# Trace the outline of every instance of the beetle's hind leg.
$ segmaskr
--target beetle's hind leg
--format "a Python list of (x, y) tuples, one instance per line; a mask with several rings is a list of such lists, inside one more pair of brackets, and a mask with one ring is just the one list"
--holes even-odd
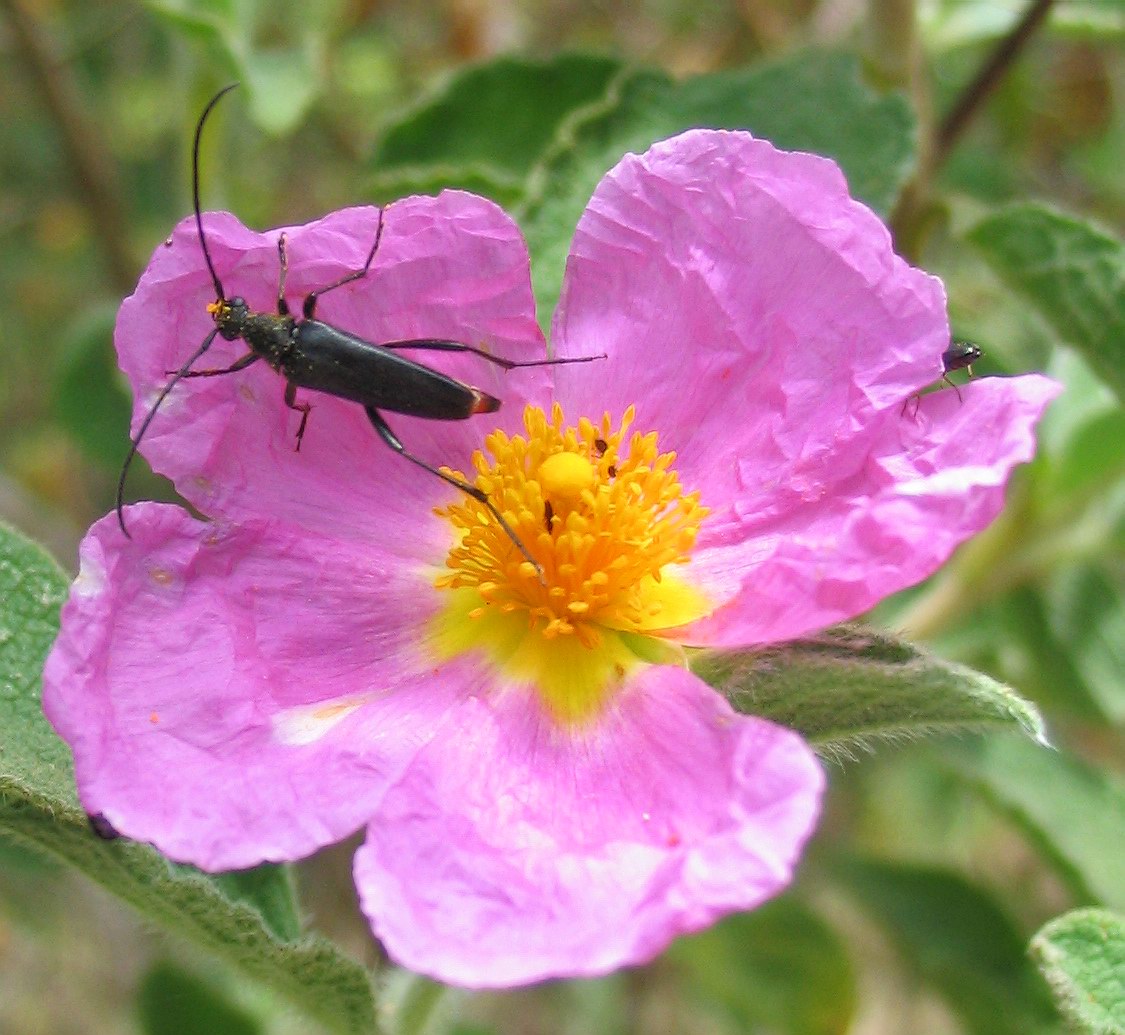
[(365, 411), (380, 437), (389, 447), (405, 459), (434, 475), (481, 503), (489, 512), (522, 555), (534, 568), (539, 579), (543, 580), (542, 568), (484, 491), (468, 482), (431, 465), (407, 451), (380, 413), (372, 407), (365, 407)]

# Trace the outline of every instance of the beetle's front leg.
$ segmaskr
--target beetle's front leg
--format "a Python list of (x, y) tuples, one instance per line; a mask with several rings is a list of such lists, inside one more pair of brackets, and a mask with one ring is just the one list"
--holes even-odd
[(218, 368), (199, 370), (191, 370), (183, 373), (171, 371), (165, 371), (170, 375), (175, 374), (181, 379), (218, 376), (239, 371), (245, 368), (263, 357), (257, 353), (251, 352), (242, 357), (226, 368)]

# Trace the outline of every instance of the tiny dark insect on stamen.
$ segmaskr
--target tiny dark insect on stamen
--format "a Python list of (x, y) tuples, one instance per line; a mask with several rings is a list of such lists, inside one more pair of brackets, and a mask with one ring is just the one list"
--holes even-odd
[[(603, 458), (609, 447), (607, 442), (601, 438), (596, 438), (593, 442), (597, 459)], [(610, 464), (607, 468), (607, 475), (611, 478), (616, 478), (617, 474), (617, 470), (616, 465)]]

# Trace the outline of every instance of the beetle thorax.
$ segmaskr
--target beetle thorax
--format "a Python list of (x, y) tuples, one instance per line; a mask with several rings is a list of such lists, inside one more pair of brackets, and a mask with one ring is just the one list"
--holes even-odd
[(291, 341), (296, 322), (292, 316), (267, 313), (248, 313), (242, 328), (241, 336), (254, 352), (260, 354), (275, 368), (279, 368), (291, 347)]
[(290, 347), (291, 338), (297, 324), (292, 316), (252, 311), (244, 299), (236, 296), (230, 299), (220, 299), (207, 307), (222, 338), (231, 341), (243, 339), (253, 352), (264, 357), (274, 368), (279, 368)]

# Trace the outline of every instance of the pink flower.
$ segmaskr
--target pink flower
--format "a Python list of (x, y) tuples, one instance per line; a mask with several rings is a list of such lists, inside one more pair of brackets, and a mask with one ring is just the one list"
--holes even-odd
[[(551, 337), (558, 356), (608, 354), (596, 363), (503, 373), (475, 357), (427, 354), (425, 360), (503, 399), (501, 412), (456, 424), (388, 417), (413, 453), (475, 476), (542, 564), (542, 580), (480, 506), (386, 450), (356, 404), (317, 394), (301, 452), (293, 450), (297, 416), (282, 403), (283, 382), (265, 366), (177, 386), (153, 424), (143, 449), (208, 523), (170, 505), (130, 507), (131, 542), (108, 516), (91, 528), (45, 679), (45, 711), (72, 748), (83, 807), (175, 858), (215, 870), (297, 858), (367, 825), (355, 872), (364, 912), (396, 961), (450, 982), (485, 987), (604, 972), (653, 957), (675, 936), (761, 902), (785, 887), (817, 817), (824, 778), (814, 755), (795, 734), (734, 710), (686, 667), (683, 645), (749, 646), (791, 638), (856, 614), (927, 575), (998, 513), (1009, 470), (1033, 454), (1032, 427), (1056, 387), (1041, 376), (985, 380), (929, 395), (904, 415), (903, 400), (938, 379), (949, 332), (941, 283), (894, 257), (885, 227), (850, 196), (835, 164), (734, 133), (694, 130), (623, 160), (600, 184), (578, 228)], [(509, 218), (482, 198), (450, 192), (391, 205), (373, 276), (323, 297), (318, 316), (373, 341), (444, 336), (518, 359), (543, 355), (523, 242)], [(189, 221), (155, 257), (118, 319), (117, 348), (137, 398), (135, 426), (166, 378), (207, 334), (213, 291)], [(288, 232), (291, 299), (361, 265), (375, 230), (375, 209), (350, 209)], [(256, 235), (224, 213), (206, 218), (214, 260), (228, 290), (269, 311), (276, 295), (277, 231)], [(218, 340), (204, 365), (226, 366), (246, 347)]]

